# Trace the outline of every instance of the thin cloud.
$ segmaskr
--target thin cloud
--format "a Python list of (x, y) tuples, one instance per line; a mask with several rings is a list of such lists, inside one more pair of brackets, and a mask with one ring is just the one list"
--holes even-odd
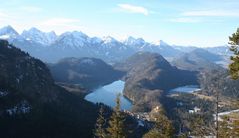
[(131, 13), (137, 13), (142, 14), (147, 16), (149, 13), (149, 12), (146, 8), (139, 6), (132, 5), (128, 4), (118, 4), (118, 6), (121, 10)]
[(11, 17), (11, 16), (5, 13), (0, 11), (0, 18), (7, 18)]
[(11, 22), (16, 20), (17, 17), (15, 17), (5, 12), (0, 11), (0, 19), (1, 23), (6, 22), (10, 22), (11, 20)]
[(173, 19), (170, 19), (171, 22), (182, 23), (194, 23), (203, 22), (201, 20), (192, 18), (177, 18)]
[(25, 11), (28, 12), (41, 12), (43, 9), (39, 7), (31, 6), (23, 6), (25, 7), (21, 7), (20, 9)]
[(80, 24), (80, 20), (79, 19), (69, 18), (53, 18), (43, 21), (36, 25), (38, 27), (42, 29), (43, 30), (49, 30), (49, 28), (50, 28), (55, 31), (56, 31), (57, 34), (59, 34), (63, 33), (67, 31), (84, 30), (88, 30), (85, 27)]
[(190, 11), (182, 13), (183, 16), (196, 16), (200, 17), (198, 16), (203, 17), (207, 16), (210, 17), (239, 17), (239, 11), (223, 11), (209, 10), (206, 10), (202, 11)]
[(74, 23), (79, 23), (79, 20), (78, 19), (64, 18), (54, 18), (41, 22), (43, 23), (39, 23), (42, 25), (49, 26), (67, 26)]

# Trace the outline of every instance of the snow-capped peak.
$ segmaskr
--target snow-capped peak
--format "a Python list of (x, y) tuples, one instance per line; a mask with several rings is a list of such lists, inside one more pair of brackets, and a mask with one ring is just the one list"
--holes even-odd
[(38, 29), (34, 27), (33, 27), (29, 29), (29, 32), (33, 32), (42, 33), (44, 33)]
[(140, 38), (137, 38), (137, 39), (131, 36), (130, 35), (127, 39), (123, 40), (123, 43), (126, 45), (144, 45), (145, 42), (144, 39)]
[(111, 43), (118, 42), (116, 39), (110, 36), (105, 36), (101, 39), (105, 42), (103, 43)]
[(89, 37), (85, 34), (81, 32), (77, 31), (72, 31), (74, 32), (66, 32), (61, 35), (60, 34), (60, 39), (64, 37), (65, 39), (65, 37), (69, 37), (73, 39), (88, 39)]
[(88, 36), (82, 32), (80, 31), (73, 31), (72, 34), (74, 37), (82, 37), (87, 38)]
[(9, 25), (7, 26), (6, 26), (0, 29), (0, 38), (6, 39), (11, 38), (16, 38), (19, 34)]
[(63, 34), (68, 35), (69, 35), (75, 38), (88, 38), (88, 36), (87, 35), (80, 31), (75, 31), (71, 32), (67, 32)]
[(89, 37), (85, 34), (81, 32), (77, 31), (72, 31), (74, 32), (68, 32), (62, 34), (62, 36), (61, 34), (57, 40), (58, 44), (60, 43), (61, 45), (66, 46), (75, 47), (73, 48), (78, 47), (82, 47), (88, 45), (89, 45), (89, 44), (91, 41), (90, 37)]
[(34, 28), (32, 28), (28, 30), (24, 30), (22, 34), (21, 34), (23, 38), (27, 39), (25, 40), (33, 41), (39, 43), (43, 45), (49, 45), (53, 43), (57, 38), (57, 34), (56, 36), (55, 32), (52, 31), (52, 32), (45, 33), (36, 28), (32, 27)]
[(122, 40), (122, 42), (131, 41), (135, 41), (137, 39), (131, 36), (126, 37), (128, 38)]

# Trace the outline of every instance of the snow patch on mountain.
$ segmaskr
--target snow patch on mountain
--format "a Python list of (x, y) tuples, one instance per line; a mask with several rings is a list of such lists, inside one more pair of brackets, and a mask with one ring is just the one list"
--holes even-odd
[(105, 45), (106, 44), (110, 43), (114, 43), (118, 42), (116, 39), (110, 36), (104, 36), (102, 39)]
[(9, 39), (10, 37), (10, 35), (2, 35), (1, 34), (0, 39)]
[(6, 91), (0, 91), (0, 97), (4, 97), (4, 96), (8, 95), (8, 92)]
[(29, 103), (25, 100), (22, 101), (13, 107), (8, 109), (6, 109), (6, 113), (11, 116), (14, 115), (21, 114), (25, 114), (30, 112), (31, 108)]
[(95, 65), (95, 62), (91, 59), (85, 58), (87, 59), (82, 59), (80, 63), (82, 64)]

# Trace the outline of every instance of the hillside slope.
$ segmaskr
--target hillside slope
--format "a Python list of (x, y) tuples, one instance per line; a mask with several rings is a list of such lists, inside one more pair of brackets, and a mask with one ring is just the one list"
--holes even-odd
[(150, 96), (153, 97), (154, 94), (160, 97), (161, 94), (166, 94), (169, 90), (179, 86), (189, 85), (194, 84), (198, 84), (196, 74), (196, 72), (187, 71), (178, 69), (170, 65), (161, 55), (154, 53), (145, 52), (141, 52), (132, 56), (125, 61), (121, 63), (116, 64), (114, 68), (128, 72), (125, 78), (126, 82), (124, 92), (125, 95), (137, 104), (138, 103), (143, 103), (153, 101), (153, 100), (146, 97)]
[(54, 84), (54, 82), (47, 67), (41, 61), (31, 57), (27, 54), (16, 48), (8, 44), (8, 42), (0, 39), (0, 113), (0, 137), (78, 137), (91, 137), (97, 115), (97, 107), (81, 98), (71, 94), (63, 89)]
[(103, 61), (99, 59), (93, 58), (88, 58), (84, 57), (86, 58), (79, 58), (81, 59), (75, 58), (67, 58), (63, 59), (57, 63), (49, 65), (50, 70), (56, 82), (72, 84), (79, 84), (81, 87), (89, 89), (93, 89), (107, 84), (117, 80), (123, 75), (123, 72), (118, 71), (113, 69), (112, 66), (111, 66), (107, 64)]
[(181, 56), (177, 58), (172, 61), (172, 64), (181, 69), (196, 71), (211, 70), (218, 70), (223, 69), (222, 67), (214, 63), (223, 59), (222, 58), (222, 57), (218, 55), (211, 53), (203, 49), (196, 49), (192, 51)]

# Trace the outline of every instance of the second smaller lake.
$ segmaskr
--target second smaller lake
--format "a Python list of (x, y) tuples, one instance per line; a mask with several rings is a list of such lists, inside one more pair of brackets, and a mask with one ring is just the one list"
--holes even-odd
[(180, 92), (183, 93), (191, 93), (196, 92), (201, 90), (198, 85), (188, 85), (186, 86), (178, 87), (171, 90), (170, 89), (170, 93)]

